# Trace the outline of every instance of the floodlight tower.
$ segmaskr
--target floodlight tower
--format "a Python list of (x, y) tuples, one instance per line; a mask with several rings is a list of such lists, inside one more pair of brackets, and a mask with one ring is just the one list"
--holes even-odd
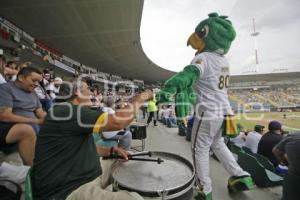
[(255, 24), (255, 18), (252, 19), (253, 25), (253, 33), (251, 33), (251, 35), (254, 39), (254, 43), (255, 57), (256, 62), (255, 63), (255, 72), (258, 72), (258, 66), (259, 62), (258, 61), (258, 56), (257, 43), (256, 38), (260, 33), (256, 31)]

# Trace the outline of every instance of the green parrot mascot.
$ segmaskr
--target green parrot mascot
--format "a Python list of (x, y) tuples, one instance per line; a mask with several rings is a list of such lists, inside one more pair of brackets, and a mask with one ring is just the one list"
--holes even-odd
[(196, 54), (190, 65), (188, 65), (180, 72), (175, 75), (165, 82), (164, 86), (156, 96), (158, 103), (170, 102), (175, 96), (175, 110), (177, 119), (182, 120), (190, 113), (192, 107), (194, 108), (195, 116), (192, 132), (192, 146), (196, 176), (197, 187), (199, 192), (197, 198), (207, 200), (212, 199), (212, 191), (211, 180), (209, 176), (209, 151), (211, 149), (231, 176), (228, 181), (228, 188), (230, 192), (234, 192), (251, 189), (253, 185), (252, 177), (239, 166), (223, 141), (224, 122), (225, 116), (234, 115), (228, 99), (227, 90), (229, 78), (229, 65), (227, 59), (223, 56), (229, 51), (232, 41), (235, 39), (236, 33), (231, 21), (227, 20), (227, 16), (220, 16), (216, 13), (210, 13), (208, 18), (200, 22), (193, 33), (188, 39), (187, 45), (191, 45), (193, 49), (197, 50)]

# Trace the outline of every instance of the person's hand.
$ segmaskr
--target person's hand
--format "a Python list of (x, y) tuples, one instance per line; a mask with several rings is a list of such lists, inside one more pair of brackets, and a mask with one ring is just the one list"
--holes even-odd
[(36, 120), (36, 124), (40, 125), (44, 123), (44, 119), (46, 118), (39, 118), (37, 119)]
[(176, 93), (177, 90), (176, 87), (172, 86), (166, 86), (160, 90), (156, 95), (157, 104), (158, 103), (169, 103), (173, 102), (173, 98)]
[(124, 160), (128, 160), (128, 157), (129, 153), (125, 150), (121, 148), (113, 148), (113, 153), (114, 153), (124, 158)]

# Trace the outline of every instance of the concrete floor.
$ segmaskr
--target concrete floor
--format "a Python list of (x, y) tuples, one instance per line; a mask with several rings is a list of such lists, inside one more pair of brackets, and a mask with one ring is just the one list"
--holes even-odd
[[(252, 190), (239, 193), (233, 195), (229, 195), (227, 191), (227, 182), (229, 175), (221, 165), (219, 162), (212, 158), (210, 160), (210, 171), (213, 187), (213, 199), (216, 200), (274, 200), (281, 200), (282, 187), (262, 188), (257, 187)], [(178, 128), (168, 128), (164, 125), (158, 122), (158, 126), (153, 127), (152, 123), (147, 129), (146, 147), (145, 150), (154, 151), (161, 151), (168, 152), (183, 156), (192, 162), (192, 157), (190, 147), (190, 142), (186, 141), (184, 137), (178, 135)], [(140, 144), (140, 141), (134, 139), (133, 146)], [(146, 121), (141, 119), (139, 122), (144, 122)]]

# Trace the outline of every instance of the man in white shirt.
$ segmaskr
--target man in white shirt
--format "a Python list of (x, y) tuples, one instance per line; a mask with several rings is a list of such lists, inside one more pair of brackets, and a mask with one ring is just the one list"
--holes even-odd
[[(127, 150), (130, 149), (132, 140), (132, 134), (130, 131), (126, 130), (119, 130), (115, 131), (103, 131), (102, 133), (102, 137), (103, 135), (104, 139), (109, 139), (118, 140), (118, 146), (122, 148)], [(102, 111), (110, 115), (115, 114), (115, 110), (114, 109), (115, 105), (114, 98), (112, 97), (108, 97), (104, 102), (106, 105), (107, 106), (103, 108)]]
[(6, 59), (4, 55), (0, 55), (0, 84), (6, 83), (7, 82), (6, 78), (7, 76), (10, 77), (16, 77), (16, 76), (18, 72), (18, 70), (14, 69), (12, 69), (6, 66)]
[(264, 126), (260, 125), (255, 125), (254, 129), (255, 130), (249, 133), (248, 134), (246, 138), (246, 141), (244, 146), (250, 149), (253, 153), (257, 153), (258, 144), (262, 136), (264, 130)]
[(245, 144), (246, 136), (245, 132), (245, 128), (242, 125), (238, 124), (237, 125), (240, 130), (240, 134), (236, 137), (229, 140), (234, 143), (236, 145), (240, 147), (243, 147)]

